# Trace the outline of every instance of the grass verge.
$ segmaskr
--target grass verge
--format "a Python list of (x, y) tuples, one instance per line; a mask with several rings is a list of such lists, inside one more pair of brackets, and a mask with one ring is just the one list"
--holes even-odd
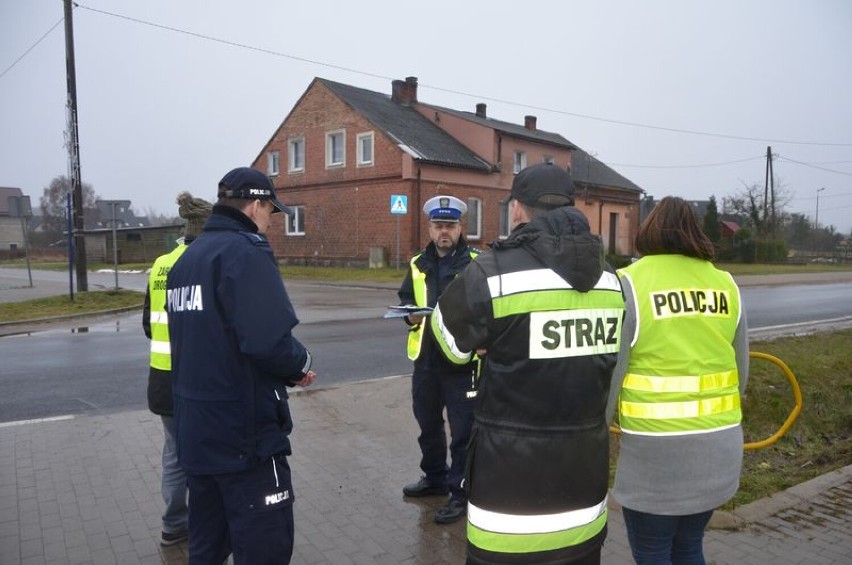
[(67, 295), (50, 297), (18, 302), (0, 303), (0, 322), (9, 322), (41, 318), (90, 313), (95, 312), (142, 305), (144, 300), (144, 294), (128, 290), (108, 290), (103, 291), (79, 292), (75, 293), (73, 302)]
[[(776, 443), (765, 448), (745, 452), (740, 490), (725, 509), (731, 509), (852, 463), (852, 329), (751, 343), (750, 350), (770, 354), (784, 361), (796, 377), (802, 392), (803, 408), (792, 428)], [(743, 404), (745, 442), (759, 441), (771, 436), (781, 425), (794, 405), (792, 389), (783, 373), (771, 362), (752, 358), (749, 381)]]

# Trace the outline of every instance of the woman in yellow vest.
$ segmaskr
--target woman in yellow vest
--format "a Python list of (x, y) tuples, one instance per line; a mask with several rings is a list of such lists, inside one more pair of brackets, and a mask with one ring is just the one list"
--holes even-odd
[(704, 564), (703, 535), (714, 509), (728, 501), (738, 489), (743, 449), (740, 402), (748, 377), (748, 330), (738, 288), (730, 274), (713, 267), (714, 246), (701, 229), (690, 206), (680, 197), (664, 197), (641, 225), (635, 243), (641, 258), (619, 272), (625, 294), (626, 310), (618, 363), (614, 372), (608, 407), (610, 421), (617, 406), (622, 436), (613, 496), (621, 505), (631, 549), (637, 564)]

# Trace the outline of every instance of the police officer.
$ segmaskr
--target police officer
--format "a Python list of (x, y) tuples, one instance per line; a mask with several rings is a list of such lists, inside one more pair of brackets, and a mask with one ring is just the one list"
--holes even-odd
[(637, 563), (704, 563), (703, 535), (715, 508), (731, 499), (738, 489), (743, 453), (741, 396), (745, 391), (749, 374), (748, 326), (738, 287), (729, 273), (713, 266), (714, 246), (700, 226), (689, 204), (681, 198), (665, 196), (638, 228), (636, 247), (643, 257), (619, 271), (626, 296), (626, 312), (621, 349), (608, 405), (610, 419), (617, 408), (622, 435), (613, 492), (614, 498), (621, 504), (631, 550)]
[(273, 185), (263, 173), (245, 166), (229, 171), (219, 183), (218, 199), (200, 237), (186, 250), (168, 274), (166, 300), (171, 344), (178, 459), (189, 480), (189, 564), (220, 564), (233, 552), (235, 565), (246, 564), (256, 565), (289, 563), (293, 549), (293, 493), (287, 456), (291, 454), (289, 436), (292, 426), (286, 387), (310, 385), (314, 378), (309, 351), (291, 334), (298, 322), (265, 234), (273, 212), (291, 212), (277, 199)]
[[(474, 363), (456, 365), (448, 361), (437, 348), (426, 318), (412, 315), (405, 319), (409, 325), (407, 352), (414, 365), (412, 384), (413, 411), (420, 428), (419, 443), (422, 455), (420, 466), (424, 474), (420, 480), (403, 488), (404, 496), (411, 497), (449, 494), (446, 504), (438, 510), (434, 518), (437, 523), (444, 524), (455, 522), (465, 515), (467, 498), (463, 486), (464, 470), (473, 416), (473, 387)], [(429, 219), (430, 244), (410, 260), (410, 267), (398, 293), (401, 304), (434, 307), (440, 294), (453, 278), (465, 269), (477, 252), (469, 247), (463, 235), (460, 220), (467, 210), (466, 204), (456, 197), (441, 195), (428, 200), (422, 209)], [(451, 463), (447, 466), (447, 442), (443, 412), (445, 408), (450, 427), (451, 440), (449, 448)]]
[(183, 236), (172, 251), (157, 258), (151, 269), (143, 309), (143, 329), (150, 342), (150, 363), (147, 393), (149, 411), (161, 416), (164, 432), (164, 443), (162, 453), (161, 491), (165, 507), (162, 517), (161, 544), (165, 546), (173, 545), (186, 539), (188, 518), (186, 476), (177, 461), (171, 378), (171, 359), (166, 306), (166, 280), (168, 272), (187, 247), (200, 233), (204, 223), (211, 211), (212, 205), (205, 200), (193, 197), (189, 192), (181, 192), (177, 198), (180, 217), (186, 220)]
[(469, 459), (468, 563), (598, 563), (605, 534), (609, 452), (605, 405), (618, 350), (619, 333), (624, 306), (619, 282), (613, 270), (606, 266), (601, 238), (591, 234), (586, 217), (573, 206), (574, 185), (568, 171), (546, 162), (523, 169), (514, 179), (508, 206), (512, 231), (507, 239), (492, 244), (493, 252), (480, 256), (448, 286), (430, 320), (444, 352), (456, 362), (465, 362), (474, 350), (485, 357)]

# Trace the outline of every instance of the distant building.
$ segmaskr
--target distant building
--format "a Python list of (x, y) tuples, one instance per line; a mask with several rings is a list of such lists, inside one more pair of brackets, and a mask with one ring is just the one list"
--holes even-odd
[[(577, 185), (576, 206), (588, 216), (593, 231), (601, 235), (610, 253), (632, 255), (633, 241), (639, 220), (639, 200), (643, 190), (558, 134), (538, 129), (536, 116), (526, 116), (523, 126), (487, 117), (486, 104), (477, 104), (473, 113), (426, 104), (419, 101), (416, 77), (393, 81), (390, 95), (318, 78), (314, 79), (251, 164), (271, 177), (281, 200), (296, 209), (294, 219), (275, 216), (269, 236), (276, 256), (287, 262), (322, 264), (364, 264), (378, 255), (390, 262), (403, 261), (428, 241), (427, 223), (421, 209), (427, 199), (444, 192), (466, 200), (469, 209), (464, 232), (473, 245), (482, 246), (509, 233), (506, 199), (515, 174), (524, 167), (547, 160), (572, 171)], [(405, 213), (390, 213), (392, 204)]]
[(0, 187), (0, 252), (15, 252), (19, 250), (23, 253), (25, 241), (24, 227), (26, 224), (22, 222), (21, 218), (13, 215), (13, 211), (10, 205), (10, 197), (15, 197), (19, 198), (23, 196), (22, 189), (14, 187)]
[[(176, 247), (176, 240), (181, 237), (184, 223), (172, 225), (116, 228), (115, 235), (118, 263), (152, 263), (157, 257), (170, 251)], [(113, 248), (113, 231), (111, 227), (84, 231), (87, 260), (93, 262), (112, 263), (114, 259)]]

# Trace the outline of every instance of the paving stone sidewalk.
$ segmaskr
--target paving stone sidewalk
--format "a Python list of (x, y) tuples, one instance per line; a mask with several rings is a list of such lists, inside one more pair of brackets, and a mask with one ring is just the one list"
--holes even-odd
[[(162, 432), (159, 419), (145, 410), (111, 414), (93, 414), (72, 419), (0, 425), (0, 564), (175, 564), (187, 562), (185, 543), (165, 549), (159, 545), (161, 502), (159, 491), (160, 455)], [(393, 378), (346, 385), (335, 389), (298, 392), (290, 398), (296, 426), (292, 439), (296, 524), (294, 564), (455, 564), (464, 562), (464, 523), (438, 527), (431, 518), (443, 501), (439, 498), (408, 501), (401, 496), (401, 486), (419, 476), (415, 423), (410, 411), (409, 378)], [(739, 510), (739, 516), (749, 523), (739, 531), (710, 530), (706, 540), (706, 553), (711, 564), (852, 564), (852, 466)], [(620, 511), (610, 511), (610, 533), (602, 554), (605, 565), (632, 564)]]

